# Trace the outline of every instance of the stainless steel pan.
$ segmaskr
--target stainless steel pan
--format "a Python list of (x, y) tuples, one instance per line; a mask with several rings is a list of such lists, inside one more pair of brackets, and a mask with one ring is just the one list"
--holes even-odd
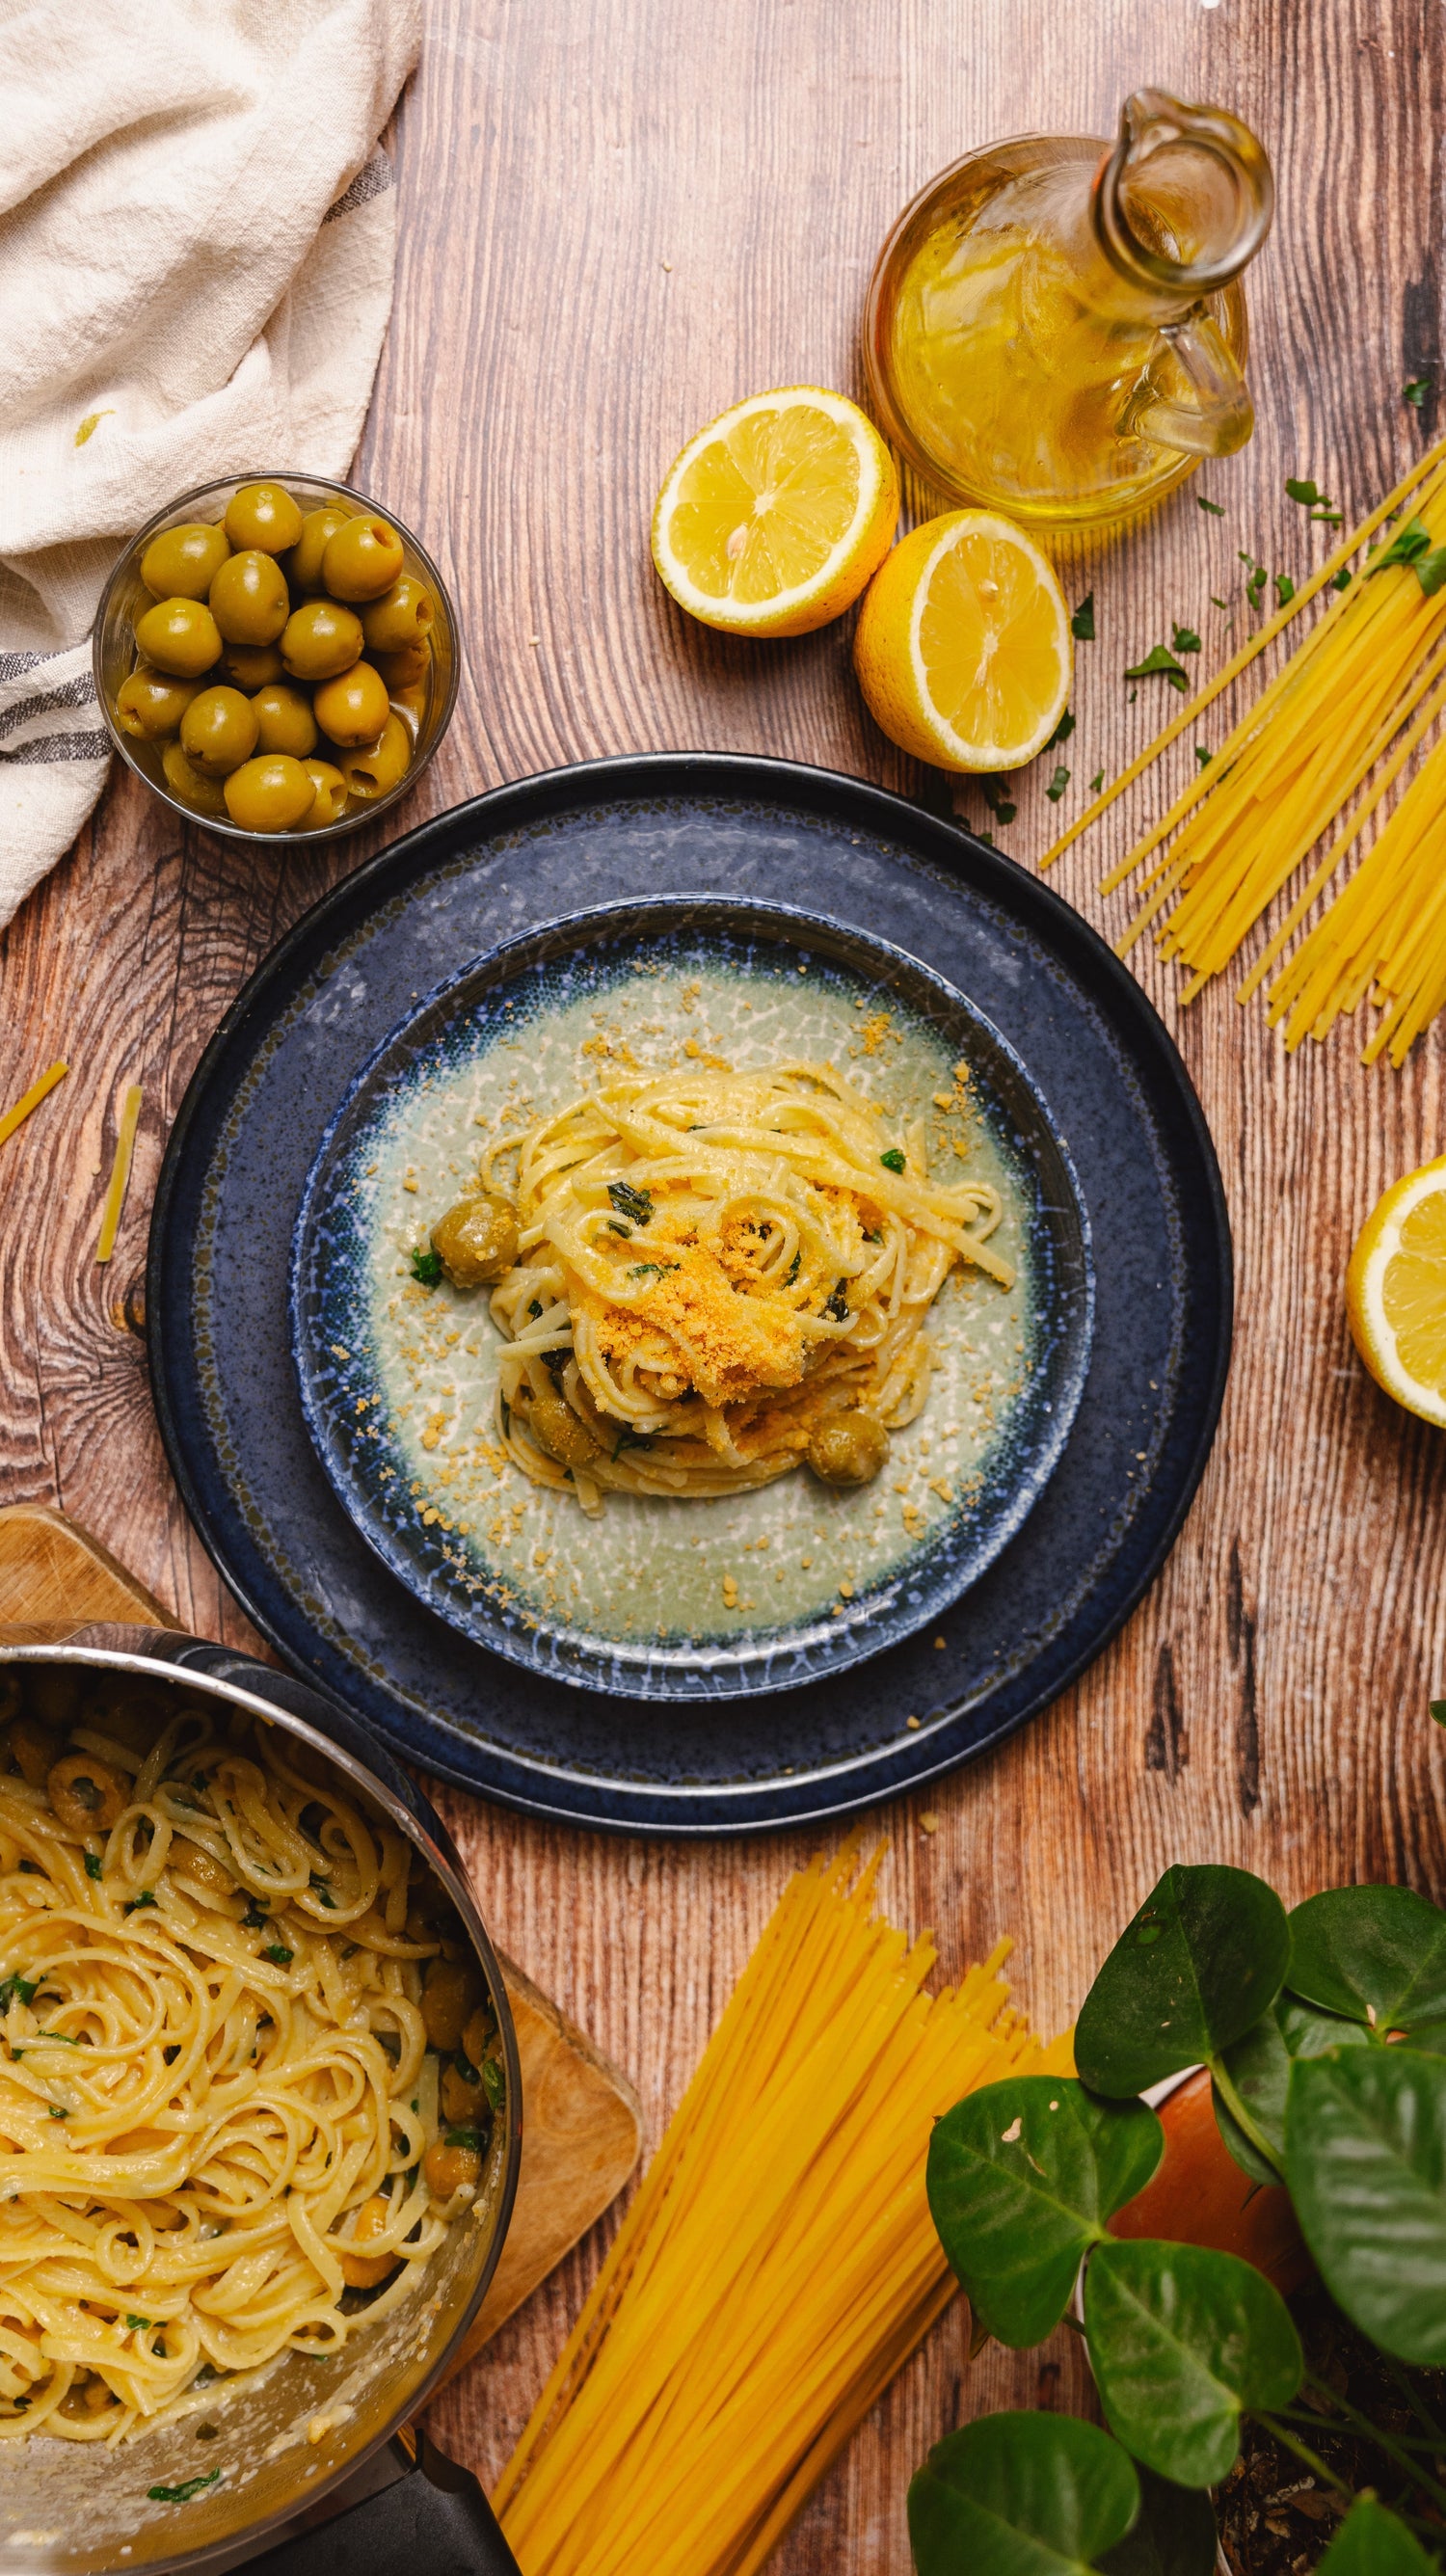
[[(405, 2429), (439, 2382), (478, 2309), (498, 2260), (514, 2198), (520, 2154), (521, 2098), (516, 2041), (497, 1961), (447, 1832), (413, 1783), (356, 1723), (300, 1684), (230, 1650), (162, 1630), (87, 1627), (56, 1641), (52, 1632), (0, 1631), (0, 1667), (54, 1662), (162, 1681), (166, 1667), (179, 1688), (254, 1712), (331, 1761), (360, 1801), (378, 1810), (415, 1846), (460, 1916), (498, 2016), (507, 2077), (507, 2102), (475, 2210), (455, 2227), (406, 2302), (374, 2330), (354, 2333), (338, 2363), (289, 2355), (254, 2392), (219, 2404), (209, 2430), (190, 2419), (112, 2448), (37, 2437), (0, 2443), (0, 2576), (161, 2576), (161, 2571), (251, 2568), (261, 2576), (518, 2576), (477, 2481)], [(220, 2465), (223, 2479), (184, 2503), (156, 2502), (149, 2489), (178, 2487)]]

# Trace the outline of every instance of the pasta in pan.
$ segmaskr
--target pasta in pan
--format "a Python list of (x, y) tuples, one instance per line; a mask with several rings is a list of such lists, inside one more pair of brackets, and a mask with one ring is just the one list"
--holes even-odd
[[(972, 1263), (1008, 1289), (1015, 1274), (989, 1243), (1002, 1213), (998, 1192), (978, 1179), (944, 1187), (926, 1174), (922, 1129), (891, 1143), (880, 1111), (827, 1065), (791, 1063), (763, 1073), (708, 1069), (614, 1078), (484, 1158), (480, 1189), (498, 1256), (475, 1271), (492, 1285), (491, 1313), (505, 1337), (496, 1399), (499, 1438), (533, 1481), (573, 1491), (595, 1513), (606, 1490), (705, 1498), (765, 1485), (807, 1459), (826, 1482), (856, 1484), (879, 1472), (890, 1432), (919, 1414), (929, 1385), (928, 1310), (955, 1263)], [(496, 1167), (513, 1150), (518, 1154), (511, 1221)], [(432, 1239), (449, 1269), (446, 1219)]]
[(358, 2322), (396, 2305), (478, 2192), (504, 2087), (496, 2020), (472, 1953), (442, 1890), (401, 1835), (347, 1795), (342, 1775), (286, 1733), (174, 1688), (59, 1667), (24, 1666), (0, 1674), (0, 2176), (0, 2434), (114, 2442), (216, 2403), (218, 2393), (289, 2351), (335, 2355)]

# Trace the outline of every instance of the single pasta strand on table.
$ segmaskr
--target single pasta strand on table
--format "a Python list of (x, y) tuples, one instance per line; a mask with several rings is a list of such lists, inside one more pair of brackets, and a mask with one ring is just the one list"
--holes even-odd
[(951, 1991), (932, 1998), (921, 1990), (936, 1953), (872, 1916), (878, 1853), (860, 1872), (854, 1843), (831, 1863), (820, 1859), (791, 1881), (729, 2004), (497, 2491), (496, 2506), (526, 2576), (615, 2576), (644, 2563), (653, 2576), (752, 2576), (836, 2453), (951, 2296), (954, 2286), (929, 2216), (923, 2174), (932, 2121), (966, 2091), (1011, 2071), (1068, 2067), (1067, 2042), (1046, 2053), (1011, 2009), (999, 1971), (1007, 1943)]

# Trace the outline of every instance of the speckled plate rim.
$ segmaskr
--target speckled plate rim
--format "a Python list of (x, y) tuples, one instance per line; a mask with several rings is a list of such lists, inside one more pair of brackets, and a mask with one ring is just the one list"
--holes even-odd
[[(697, 1838), (816, 1827), (922, 1787), (993, 1751), (1069, 1690), (1123, 1628), (1164, 1567), (1188, 1514), (1213, 1447), (1230, 1368), (1235, 1264), (1222, 1177), (1206, 1118), (1175, 1042), (1145, 991), (1092, 925), (1046, 883), (942, 814), (864, 779), (793, 760), (688, 749), (575, 763), (502, 784), (412, 828), (317, 898), (252, 971), (206, 1044), (180, 1103), (157, 1180), (146, 1269), (147, 1355), (161, 1442), (181, 1499), (231, 1597), (279, 1658), (436, 1778), (548, 1823), (634, 1835)], [(608, 802), (689, 798), (762, 803), (804, 819), (871, 830), (900, 855), (1027, 929), (1101, 1015), (1150, 1093), (1170, 1171), (1191, 1190), (1199, 1320), (1191, 1401), (1170, 1442), (1168, 1468), (1127, 1549), (1021, 1675), (943, 1706), (928, 1728), (860, 1756), (822, 1763), (806, 1775), (709, 1784), (579, 1778), (504, 1747), (475, 1745), (444, 1720), (401, 1701), (379, 1674), (369, 1694), (330, 1677), (304, 1601), (249, 1558), (222, 1461), (187, 1437), (196, 1406), (189, 1269), (190, 1199), (245, 1070), (317, 965), (375, 916), (405, 900), (448, 860), (524, 827)]]
[[(288, 1302), (292, 1358), (302, 1410), (318, 1461), (357, 1532), (411, 1595), (471, 1641), (517, 1665), (600, 1693), (663, 1701), (693, 1697), (701, 1684), (716, 1701), (793, 1688), (841, 1672), (937, 1622), (978, 1581), (1020, 1529), (1058, 1465), (1083, 1400), (1093, 1333), (1095, 1277), (1089, 1214), (1060, 1124), (1017, 1049), (960, 988), (896, 943), (806, 907), (706, 890), (582, 907), (487, 949), (430, 989), (388, 1030), (348, 1085), (322, 1136), (305, 1182), (292, 1235)], [(947, 1027), (968, 1026), (973, 1047), (995, 1058), (1016, 1089), (1009, 1103), (988, 1073), (991, 1116), (1016, 1127), (1016, 1158), (1030, 1167), (1036, 1219), (1057, 1220), (1052, 1305), (1035, 1326), (1048, 1350), (1043, 1373), (1029, 1391), (1028, 1420), (1047, 1416), (1016, 1465), (1004, 1455), (1026, 1437), (1023, 1405), (987, 1456), (988, 1492), (979, 1509), (942, 1525), (861, 1590), (842, 1616), (811, 1613), (785, 1629), (732, 1643), (627, 1644), (531, 1613), (526, 1619), (472, 1602), (384, 1518), (351, 1465), (345, 1412), (328, 1404), (322, 1381), (337, 1375), (317, 1346), (316, 1239), (329, 1189), (376, 1105), (377, 1086), (438, 1046), (479, 997), (515, 982), (549, 952), (603, 950), (612, 936), (663, 937), (676, 926), (705, 940), (754, 936), (779, 948), (805, 949), (873, 984), (897, 989), (906, 1008), (966, 1047)], [(1054, 1208), (1044, 1200), (1043, 1159), (1054, 1164), (1066, 1205)], [(1070, 1248), (1078, 1254), (1078, 1283), (1060, 1276)]]

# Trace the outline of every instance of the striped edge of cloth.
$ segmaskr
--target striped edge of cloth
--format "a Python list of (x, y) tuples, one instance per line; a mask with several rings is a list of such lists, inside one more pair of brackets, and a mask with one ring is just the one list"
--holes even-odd
[(80, 829), (102, 789), (111, 746), (98, 714), (89, 637), (79, 644), (49, 655), (33, 651), (0, 653), (0, 929), (8, 922), (22, 901)]

